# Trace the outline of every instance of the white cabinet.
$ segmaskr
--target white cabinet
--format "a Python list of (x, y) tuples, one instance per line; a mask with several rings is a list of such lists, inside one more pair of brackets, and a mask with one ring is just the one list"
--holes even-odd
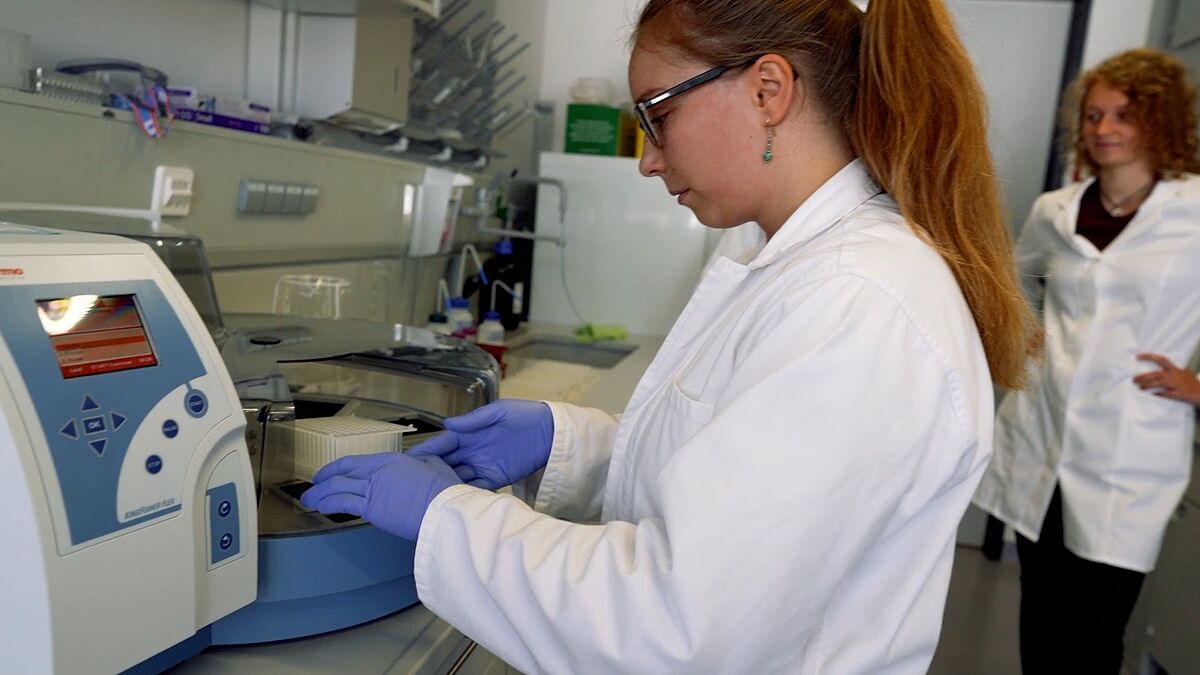
[(364, 3), (355, 17), (344, 17), (299, 13), (297, 30), (288, 34), (296, 44), (294, 55), (294, 99), (288, 107), (304, 117), (315, 119), (330, 119), (350, 127), (368, 131), (381, 132), (397, 128), (406, 121), (408, 113), (408, 96), (413, 30), (413, 16), (396, 10), (394, 4), (386, 0), (373, 0)]
[(261, 101), (270, 101), (281, 114), (328, 121), (375, 134), (398, 129), (407, 121), (415, 17), (440, 11), (440, 0), (256, 0), (250, 5), (247, 68), (247, 92)]

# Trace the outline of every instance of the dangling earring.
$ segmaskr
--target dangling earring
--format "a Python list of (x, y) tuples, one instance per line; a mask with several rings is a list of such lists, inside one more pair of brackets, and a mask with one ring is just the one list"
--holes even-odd
[(773, 143), (775, 132), (773, 127), (768, 127), (766, 150), (763, 155), (763, 159), (765, 163), (770, 163), (773, 158)]

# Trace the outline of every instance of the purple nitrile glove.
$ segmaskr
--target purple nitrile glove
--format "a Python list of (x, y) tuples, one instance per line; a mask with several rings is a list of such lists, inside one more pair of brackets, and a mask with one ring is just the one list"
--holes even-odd
[(526, 478), (546, 465), (550, 454), (554, 433), (553, 416), (549, 406), (543, 402), (516, 400), (500, 400), (481, 407), (465, 415), (446, 419), (444, 423), (447, 431), (409, 450), (413, 457), (438, 456), (450, 466), (461, 480), (472, 486), (493, 490)]
[(397, 452), (386, 452), (378, 454), (347, 456), (331, 462), (318, 471), (313, 480), (314, 485), (301, 496), (301, 504), (324, 513), (347, 513), (362, 517), (382, 529), (405, 539), (416, 540), (425, 514), (431, 501), (446, 488), (462, 483), (451, 468), (437, 456), (413, 457)]

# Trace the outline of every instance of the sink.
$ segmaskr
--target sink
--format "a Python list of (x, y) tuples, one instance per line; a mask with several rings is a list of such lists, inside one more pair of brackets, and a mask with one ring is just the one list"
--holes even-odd
[(533, 335), (527, 339), (515, 341), (508, 351), (508, 356), (513, 357), (558, 361), (584, 365), (597, 368), (611, 368), (637, 349), (637, 345), (609, 342), (587, 343), (577, 342), (573, 337), (550, 335)]

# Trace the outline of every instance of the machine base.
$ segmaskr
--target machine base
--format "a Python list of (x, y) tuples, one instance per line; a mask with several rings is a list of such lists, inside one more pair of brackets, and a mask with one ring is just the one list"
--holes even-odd
[(124, 671), (121, 675), (157, 675), (199, 654), (212, 644), (212, 634), (211, 627), (205, 627), (191, 637), (136, 665)]
[(413, 574), (415, 544), (368, 525), (338, 531), (289, 536), (259, 537), (259, 584), (257, 601), (212, 624), (212, 645), (252, 644), (305, 637), (347, 628), (382, 617), (414, 604), (418, 601)]

